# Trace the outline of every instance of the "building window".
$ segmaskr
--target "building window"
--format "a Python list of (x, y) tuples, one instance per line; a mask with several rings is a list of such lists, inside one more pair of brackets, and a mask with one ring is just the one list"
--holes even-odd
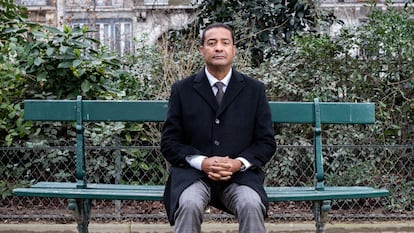
[(112, 0), (95, 0), (96, 4), (96, 6), (111, 6), (113, 5)]
[(48, 1), (46, 0), (19, 0), (21, 1), (16, 1), (18, 4), (28, 6), (33, 6), (48, 5)]
[(133, 51), (133, 36), (132, 23), (130, 19), (99, 19), (92, 25), (84, 20), (77, 20), (70, 23), (74, 27), (82, 27), (88, 25), (90, 29), (96, 31), (92, 36), (100, 41), (102, 45), (104, 45), (110, 49), (117, 52), (121, 55), (125, 55)]
[(144, 5), (168, 5), (168, 0), (144, 0)]

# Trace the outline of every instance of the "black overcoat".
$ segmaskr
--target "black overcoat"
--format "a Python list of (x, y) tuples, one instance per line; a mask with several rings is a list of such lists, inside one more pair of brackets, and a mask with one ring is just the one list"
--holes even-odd
[[(231, 78), (220, 106), (219, 107), (203, 68), (200, 72), (177, 82), (172, 85), (167, 116), (162, 132), (161, 143), (161, 150), (163, 155), (171, 165), (164, 195), (164, 202), (170, 224), (174, 225), (174, 214), (177, 208), (179, 196), (184, 189), (198, 179), (207, 179), (205, 173), (189, 166), (185, 158), (189, 155), (222, 156), (228, 156), (232, 158), (243, 157), (251, 163), (252, 167), (246, 171), (235, 173), (229, 182), (212, 182), (212, 185), (222, 186), (232, 182), (250, 186), (259, 193), (264, 205), (268, 208), (268, 201), (263, 186), (264, 174), (261, 168), (269, 161), (275, 152), (276, 146), (271, 119), (271, 114), (265, 92), (264, 84), (245, 75), (233, 69)], [(219, 201), (213, 199), (210, 204), (227, 211)]]

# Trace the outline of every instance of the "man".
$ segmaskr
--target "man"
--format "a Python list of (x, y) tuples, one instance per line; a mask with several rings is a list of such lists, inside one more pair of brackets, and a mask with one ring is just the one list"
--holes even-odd
[(276, 149), (270, 111), (263, 83), (242, 74), (231, 67), (236, 52), (233, 30), (225, 24), (212, 24), (205, 28), (202, 34), (199, 50), (205, 61), (205, 67), (196, 74), (179, 81), (172, 85), (167, 118), (162, 132), (161, 149), (164, 157), (172, 164), (164, 195), (164, 200), (169, 220), (176, 233), (200, 233), (204, 210), (209, 204), (234, 214), (239, 222), (239, 233), (260, 233), (265, 232), (264, 221), (268, 206), (267, 197), (263, 187), (264, 174), (261, 168), (269, 161)]

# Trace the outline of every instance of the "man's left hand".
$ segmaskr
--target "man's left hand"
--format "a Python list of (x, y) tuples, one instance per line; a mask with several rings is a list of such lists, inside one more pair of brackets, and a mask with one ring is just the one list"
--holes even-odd
[(208, 161), (204, 161), (202, 162), (207, 162), (209, 165), (206, 173), (207, 173), (209, 178), (213, 180), (229, 180), (233, 174), (241, 170), (242, 164), (241, 160), (233, 159), (226, 157), (215, 156), (213, 157), (207, 158)]

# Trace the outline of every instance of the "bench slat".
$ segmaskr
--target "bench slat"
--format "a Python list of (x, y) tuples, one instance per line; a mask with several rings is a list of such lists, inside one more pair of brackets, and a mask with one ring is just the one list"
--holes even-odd
[[(88, 183), (86, 188), (95, 189), (102, 189), (109, 190), (113, 189), (120, 190), (134, 190), (132, 189), (141, 190), (164, 190), (164, 185), (136, 185), (114, 184), (106, 184)], [(40, 182), (31, 186), (31, 188), (42, 188), (59, 189), (76, 188), (77, 183), (73, 182), (72, 183), (66, 182)]]
[[(321, 124), (333, 123), (338, 124), (371, 124), (375, 122), (375, 105), (372, 103), (348, 103), (350, 102), (327, 103), (319, 102), (320, 110)], [(314, 102), (269, 102), (272, 114), (273, 122), (278, 123), (307, 123), (311, 124), (315, 123), (314, 108)]]
[(101, 189), (95, 189), (85, 188), (87, 189), (75, 188), (18, 188), (13, 191), (14, 195), (18, 196), (41, 197), (61, 198), (72, 199), (97, 199), (120, 200), (156, 200), (161, 201), (163, 194), (163, 190), (150, 190), (152, 189), (140, 190), (133, 189), (129, 190)]
[(270, 202), (275, 201), (306, 201), (327, 200), (331, 200), (363, 198), (368, 198), (385, 197), (389, 194), (388, 190), (382, 189), (376, 189), (371, 187), (349, 186), (325, 186), (323, 191), (318, 191), (313, 187), (265, 187), (266, 193), (268, 194), (268, 198)]
[[(60, 198), (69, 198), (106, 199), (115, 200), (119, 199), (124, 200), (163, 200), (164, 185), (127, 185), (105, 184), (88, 184), (87, 189), (82, 189), (76, 188), (76, 183), (52, 182), (41, 182), (34, 185), (30, 188), (18, 188), (13, 191), (15, 196), (34, 196)], [(355, 186), (344, 186), (338, 187), (325, 187), (325, 191), (317, 191), (312, 187), (265, 187), (266, 192), (270, 201), (307, 201), (339, 199), (370, 198), (383, 197), (389, 196), (388, 190), (382, 189), (377, 189), (369, 187)]]
[[(134, 122), (153, 121), (164, 121), (165, 119), (168, 103), (165, 101), (115, 101), (93, 100), (95, 101), (82, 100), (82, 121), (130, 121)], [(76, 100), (24, 100), (24, 108), (25, 112), (24, 117), (25, 120), (43, 121), (76, 121)]]
[[(167, 101), (112, 101), (96, 100), (92, 101), (88, 100), (82, 100), (82, 121), (130, 121), (135, 122), (152, 121), (161, 122), (165, 120), (168, 103)], [(347, 102), (329, 103), (324, 103), (319, 103), (321, 112), (321, 123), (350, 124), (372, 124), (375, 120), (375, 105), (372, 103), (351, 103)], [(24, 116), (25, 120), (52, 121), (76, 121), (76, 100), (25, 100), (24, 105), (25, 112)], [(272, 114), (272, 120), (276, 123), (308, 123), (310, 124), (315, 122), (313, 102), (269, 102)]]

